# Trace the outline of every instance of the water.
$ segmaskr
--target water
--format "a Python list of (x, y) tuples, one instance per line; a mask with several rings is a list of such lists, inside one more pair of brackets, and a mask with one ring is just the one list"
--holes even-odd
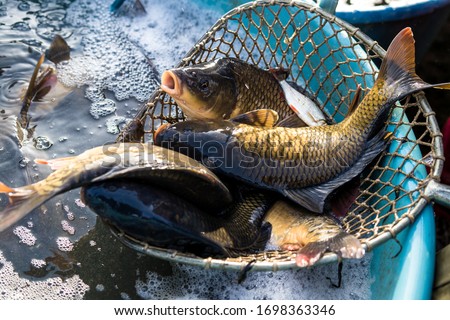
[[(111, 1), (0, 1), (0, 73), (0, 181), (12, 186), (19, 186), (43, 179), (51, 170), (44, 165), (36, 165), (33, 160), (72, 156), (85, 150), (114, 140), (119, 130), (136, 112), (158, 85), (160, 74), (166, 69), (174, 66), (196, 41), (230, 6), (230, 2), (222, 1), (215, 7), (210, 1), (164, 0), (143, 1), (148, 13), (144, 15), (134, 15), (121, 11), (113, 16), (107, 11)], [(337, 268), (334, 264), (303, 270), (268, 273), (251, 273), (242, 285), (237, 284), (237, 274), (233, 272), (206, 270), (170, 263), (139, 254), (121, 245), (104, 225), (79, 199), (79, 190), (72, 190), (45, 203), (15, 225), (0, 234), (0, 299), (133, 299), (137, 298), (166, 299), (365, 299), (370, 297), (371, 276), (369, 270), (370, 258), (345, 263), (342, 288), (333, 288), (327, 276), (337, 281)], [(71, 47), (71, 60), (56, 66), (46, 60), (45, 65), (56, 69), (59, 81), (41, 101), (32, 103), (30, 110), (32, 133), (22, 129), (17, 120), (21, 106), (21, 101), (38, 58), (47, 49), (55, 33), (62, 35)], [(0, 209), (7, 205), (7, 199), (0, 195)], [(195, 3), (209, 3), (205, 10)]]

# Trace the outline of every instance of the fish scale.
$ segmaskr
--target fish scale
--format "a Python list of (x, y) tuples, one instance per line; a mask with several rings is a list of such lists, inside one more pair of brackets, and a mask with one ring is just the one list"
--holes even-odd
[[(344, 151), (338, 148), (342, 143), (342, 136), (353, 135), (362, 135), (362, 131), (348, 126), (348, 133), (344, 131), (341, 136), (333, 133), (337, 131), (341, 132), (341, 128), (328, 126), (313, 128), (276, 128), (268, 129), (239, 124), (232, 131), (233, 142), (237, 144), (244, 155), (258, 157), (262, 161), (253, 168), (243, 168), (239, 171), (249, 171), (248, 175), (253, 176), (255, 171), (259, 172), (258, 178), (267, 183), (277, 183), (273, 186), (285, 188), (300, 187), (320, 183), (328, 180), (339, 173), (346, 170), (349, 166), (343, 167), (332, 165), (336, 158), (335, 152), (342, 153), (341, 157), (347, 163), (353, 163), (360, 153), (361, 146), (354, 144), (348, 145)], [(280, 176), (281, 167), (288, 170)], [(321, 165), (307, 165), (319, 162)], [(303, 147), (309, 143), (308, 149)], [(286, 167), (288, 161), (291, 168)]]
[(230, 117), (234, 117), (238, 115), (252, 110), (264, 108), (270, 108), (278, 112), (281, 119), (282, 119), (295, 114), (288, 106), (282, 89), (275, 77), (270, 73), (254, 66), (237, 60), (232, 60), (231, 68), (235, 74), (235, 78), (237, 85), (238, 97), (236, 102), (236, 106)]
[[(405, 28), (393, 40), (382, 63), (378, 77), (373, 87), (351, 114), (338, 124), (326, 126), (302, 127), (298, 128), (265, 126), (263, 122), (270, 110), (252, 111), (244, 122), (242, 116), (229, 120), (200, 121), (192, 120), (165, 127), (155, 138), (156, 143), (166, 145), (177, 150), (183, 150), (215, 165), (215, 170), (256, 186), (277, 191), (312, 211), (322, 212), (329, 195), (345, 183), (359, 175), (386, 147), (388, 140), (384, 124), (391, 108), (395, 102), (414, 92), (428, 88), (450, 89), (450, 84), (428, 84), (415, 74), (415, 54), (413, 34), (410, 28)], [(216, 149), (212, 152), (203, 146), (215, 143)], [(252, 125), (250, 120), (259, 117), (258, 125)]]

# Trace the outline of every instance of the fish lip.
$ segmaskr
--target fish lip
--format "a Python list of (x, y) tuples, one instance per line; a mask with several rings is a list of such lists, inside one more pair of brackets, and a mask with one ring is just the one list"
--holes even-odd
[(182, 94), (183, 90), (179, 76), (176, 74), (175, 70), (168, 70), (164, 71), (161, 77), (161, 83), (160, 88), (165, 92), (171, 96), (175, 98), (179, 98)]

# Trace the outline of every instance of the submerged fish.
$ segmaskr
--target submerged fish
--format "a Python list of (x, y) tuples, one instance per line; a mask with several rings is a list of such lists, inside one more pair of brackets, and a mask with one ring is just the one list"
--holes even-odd
[(39, 101), (57, 84), (57, 78), (55, 70), (51, 67), (47, 66), (43, 72), (39, 75), (39, 71), (43, 63), (45, 58), (56, 64), (70, 59), (70, 48), (64, 39), (60, 35), (55, 35), (50, 47), (45, 54), (42, 54), (36, 65), (32, 75), (27, 89), (24, 96), (22, 107), (20, 112), (21, 120), (21, 124), (24, 129), (28, 128), (30, 120), (28, 113), (32, 101)]
[[(390, 107), (398, 100), (414, 92), (431, 87), (450, 89), (450, 84), (429, 85), (415, 74), (414, 41), (411, 29), (407, 27), (397, 35), (389, 47), (382, 63), (378, 77), (373, 87), (350, 115), (341, 122), (335, 125), (296, 128), (253, 126), (242, 123), (241, 119), (208, 121), (192, 120), (165, 126), (158, 131), (155, 138), (155, 143), (183, 152), (202, 160), (208, 167), (260, 187), (275, 190), (312, 211), (322, 212), (327, 197), (338, 187), (360, 174), (365, 167), (385, 148), (387, 142), (384, 124), (390, 111)], [(252, 112), (262, 123), (273, 111), (268, 110)]]
[(204, 257), (219, 257), (238, 256), (243, 254), (256, 252), (263, 250), (270, 236), (271, 229), (269, 223), (263, 221), (263, 216), (273, 201), (258, 190), (242, 189), (234, 193), (234, 203), (226, 209), (222, 209), (222, 213), (218, 214), (209, 210), (202, 210), (197, 206), (173, 193), (145, 183), (122, 179), (115, 179), (84, 186), (81, 192), (83, 201), (106, 222), (116, 227), (130, 236), (149, 245), (191, 253)]
[(23, 187), (11, 188), (0, 182), (0, 193), (6, 193), (9, 197), (10, 205), (0, 213), (0, 231), (2, 231), (23, 217), (36, 207), (58, 194), (91, 183), (109, 179), (128, 178), (155, 184), (199, 205), (212, 210), (222, 208), (231, 203), (232, 197), (227, 187), (211, 172), (195, 160), (175, 152), (149, 144), (127, 143), (123, 144), (116, 144), (93, 148), (75, 157), (47, 160), (37, 160), (36, 163), (47, 164), (56, 170), (46, 178), (38, 182)]
[(161, 81), (161, 88), (175, 100), (189, 119), (228, 119), (249, 111), (264, 108), (272, 109), (278, 112), (281, 120), (296, 114), (305, 115), (302, 119), (307, 125), (314, 125), (325, 124), (325, 119), (322, 112), (313, 101), (294, 89), (285, 81), (288, 75), (287, 71), (283, 69), (264, 70), (235, 58), (221, 58), (216, 60), (186, 67), (169, 70), (163, 73)]
[(296, 251), (296, 262), (298, 266), (303, 267), (314, 265), (326, 252), (335, 252), (339, 257), (346, 258), (362, 258), (365, 252), (359, 240), (355, 237), (345, 232), (333, 217), (326, 215), (310, 212), (291, 202), (283, 201), (277, 201), (271, 208), (266, 215), (264, 220), (272, 225), (272, 231), (270, 244), (284, 250)]

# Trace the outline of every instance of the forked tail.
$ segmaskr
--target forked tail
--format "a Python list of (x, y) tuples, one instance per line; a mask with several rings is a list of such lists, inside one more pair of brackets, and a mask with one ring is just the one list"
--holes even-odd
[(415, 66), (415, 42), (413, 36), (412, 30), (408, 27), (399, 32), (390, 45), (382, 62), (378, 76), (371, 90), (364, 98), (353, 113), (343, 121), (344, 125), (361, 135), (363, 133), (369, 137), (375, 136), (383, 127), (391, 108), (395, 102), (402, 99), (408, 95), (427, 88), (450, 89), (450, 83), (430, 84), (421, 79), (416, 73)]
[(383, 60), (377, 81), (383, 81), (385, 89), (396, 88), (397, 91), (394, 96), (394, 100), (399, 100), (407, 95), (420, 90), (429, 88), (450, 89), (450, 83), (430, 84), (424, 81), (416, 74), (415, 67), (415, 42), (411, 28), (407, 27), (398, 33), (390, 45)]

